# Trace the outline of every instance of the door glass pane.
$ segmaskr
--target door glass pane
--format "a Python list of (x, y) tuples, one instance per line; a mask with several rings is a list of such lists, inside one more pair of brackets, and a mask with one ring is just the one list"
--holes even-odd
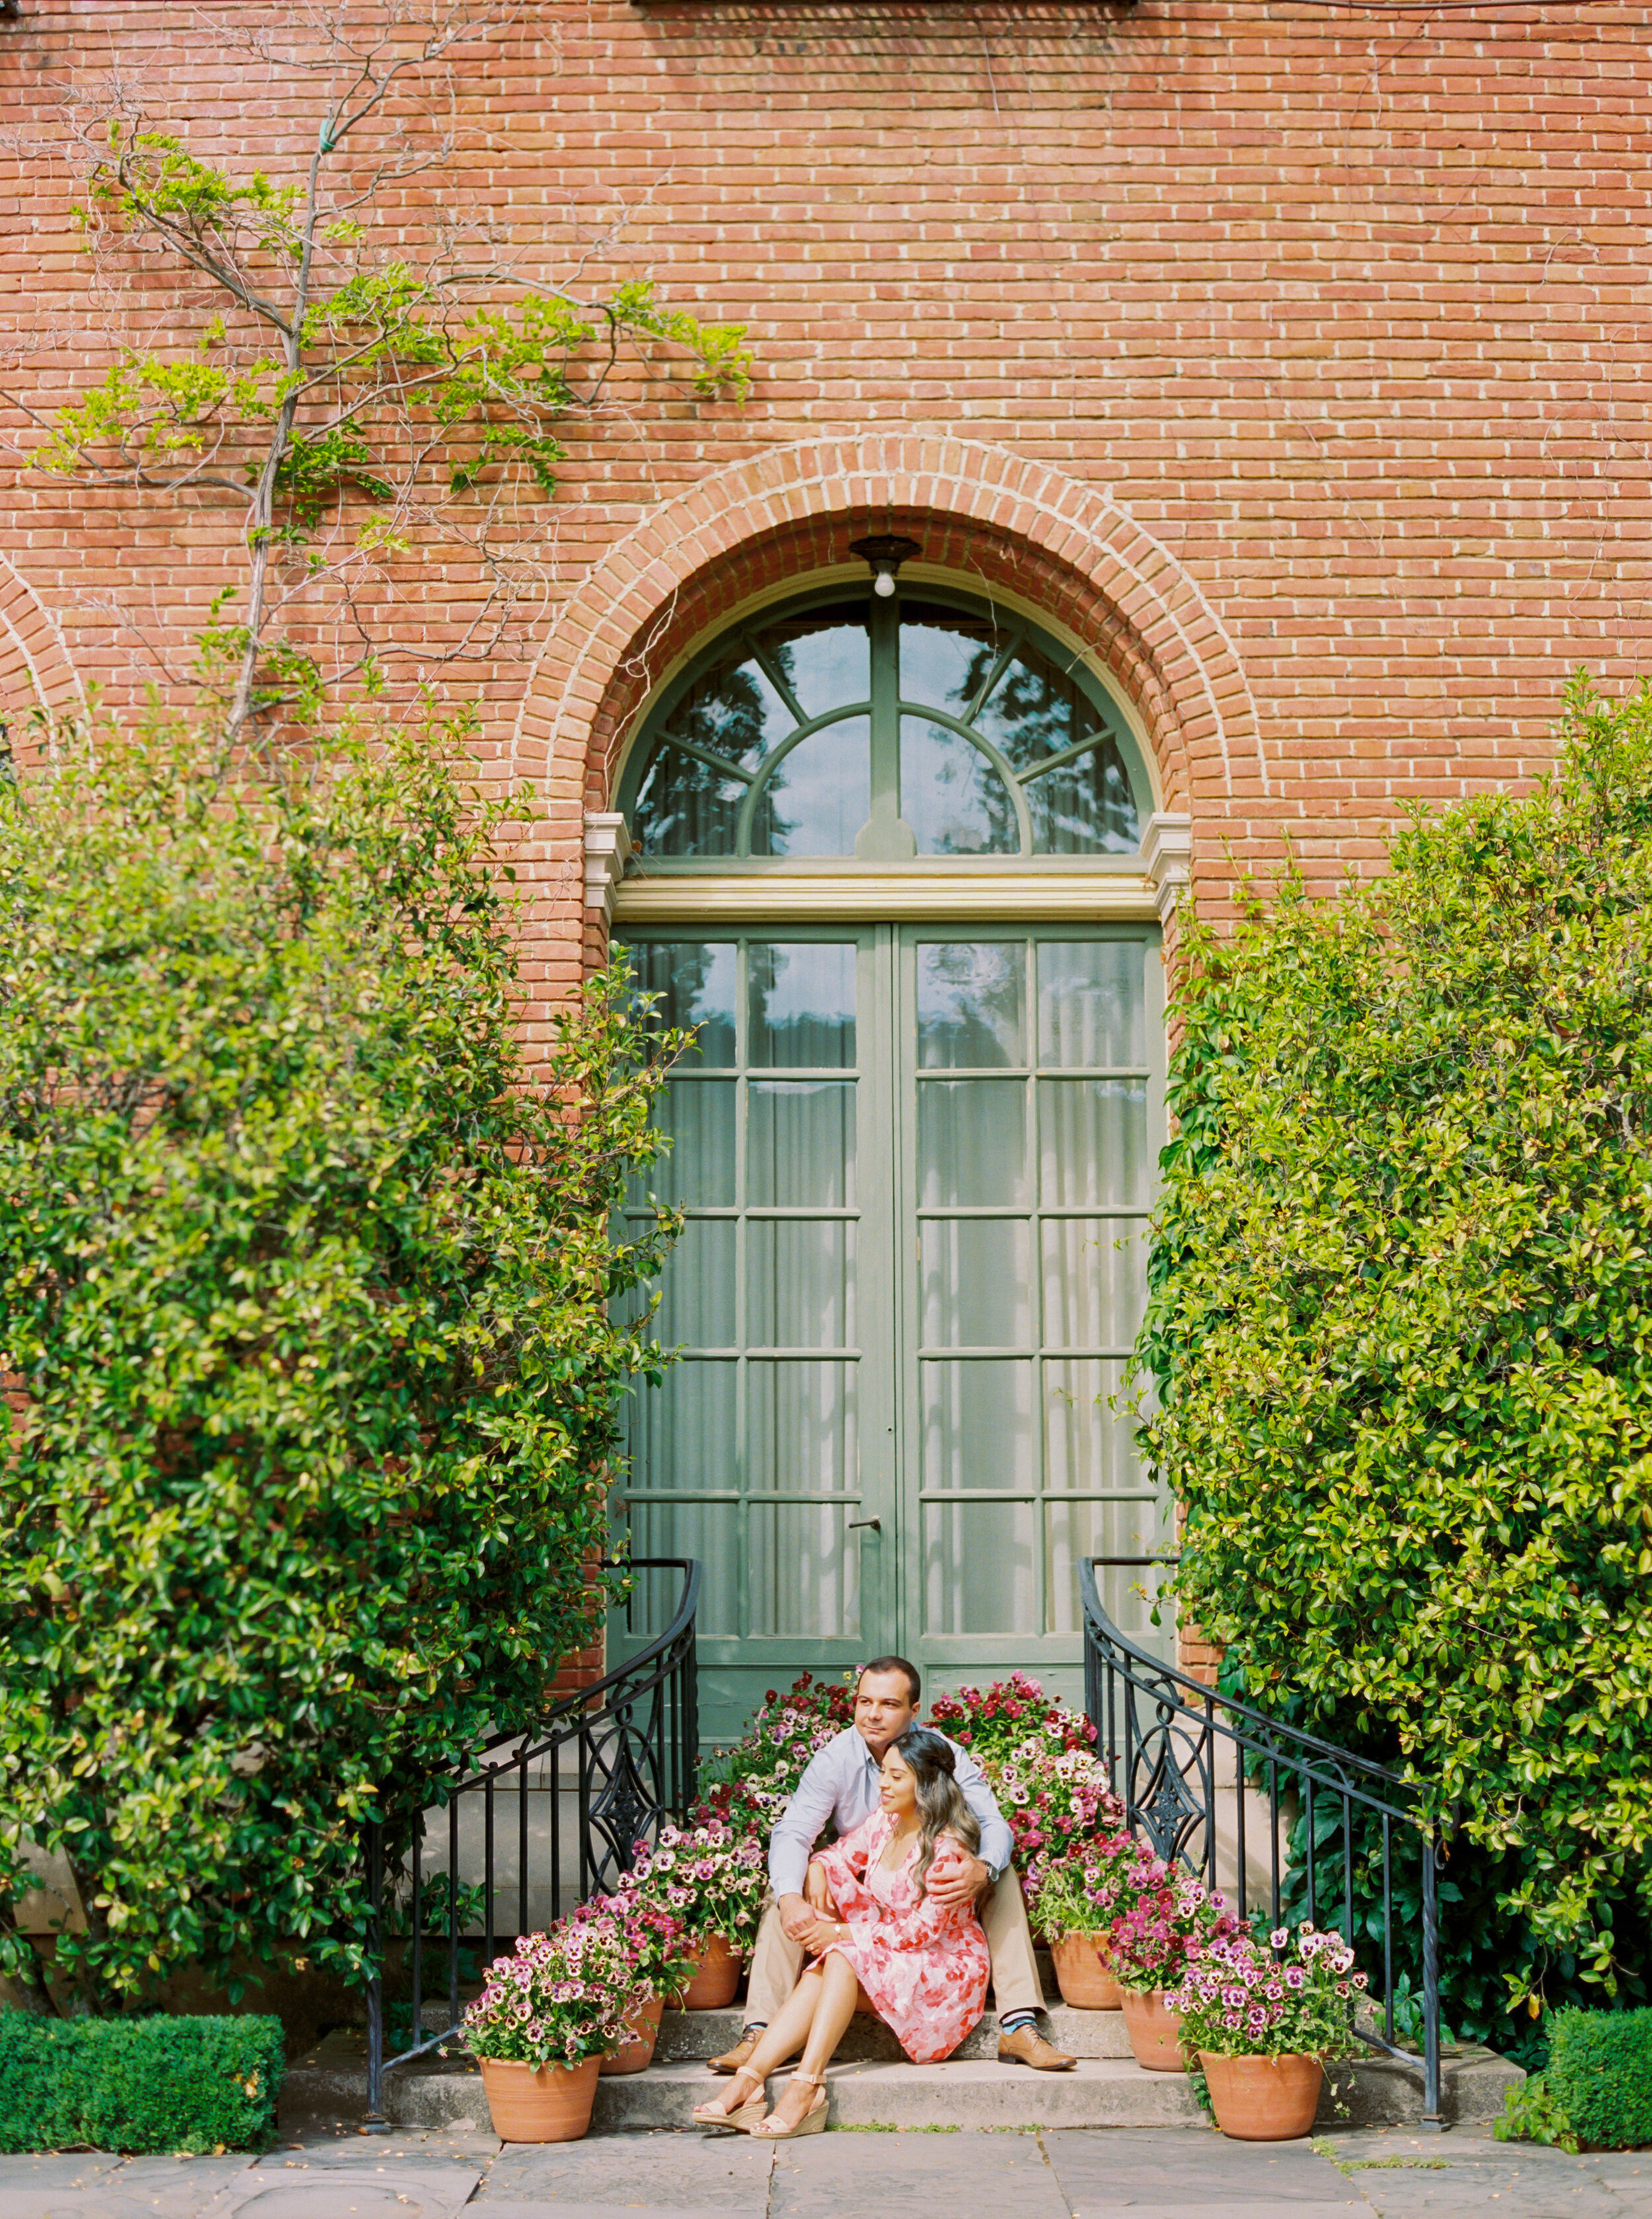
[(855, 992), (856, 947), (851, 942), (755, 942), (748, 950), (749, 1055), (754, 1066), (838, 1068), (852, 1067), (856, 1062)]
[[(634, 1557), (686, 1557), (698, 1559), (702, 1568), (702, 1583), (696, 1624), (700, 1637), (737, 1633), (741, 1631), (740, 1504), (685, 1501), (632, 1503), (629, 1513)], [(650, 1622), (655, 1631), (662, 1628), (680, 1590), (680, 1574), (662, 1574), (655, 1576), (656, 1613)]]
[[(1117, 1503), (1053, 1502), (1045, 1505), (1046, 1628), (1050, 1632), (1077, 1633), (1081, 1628), (1078, 1565), (1083, 1558), (1104, 1556), (1135, 1557), (1162, 1552), (1164, 1547), (1158, 1508), (1152, 1501)], [(1163, 1574), (1152, 1567), (1116, 1567), (1097, 1571), (1104, 1607), (1126, 1634), (1140, 1641), (1152, 1652), (1162, 1653), (1167, 1633), (1151, 1627), (1151, 1596)]]
[(984, 754), (959, 734), (924, 719), (907, 716), (901, 718), (900, 778), (901, 814), (914, 833), (920, 855), (1018, 854), (1022, 838), (1010, 791)]
[(830, 1219), (797, 1221), (753, 1220), (748, 1226), (747, 1344), (752, 1346), (838, 1348), (855, 1345), (853, 1221)]
[(925, 1505), (923, 1526), (925, 1629), (934, 1634), (1009, 1634), (1031, 1632), (1036, 1622), (1035, 1565), (1039, 1505), (1031, 1501)]
[(666, 1203), (705, 1208), (732, 1206), (735, 1202), (735, 1153), (736, 1085), (735, 1080), (696, 1080), (685, 1078), (668, 1082), (655, 1103), (649, 1120), (671, 1135), (671, 1145), (651, 1165), (630, 1175), (627, 1198), (637, 1203), (652, 1193)]
[(1026, 964), (1024, 942), (1011, 941), (920, 943), (916, 950), (916, 967), (919, 1064), (923, 1068), (997, 1067), (1026, 1064), (1025, 1013)]
[(1071, 1348), (1126, 1348), (1133, 1344), (1145, 1308), (1147, 1230), (1115, 1219), (1064, 1219), (1044, 1220), (1040, 1228), (1044, 1302), (1044, 1339), (1046, 1346)]
[(854, 1207), (854, 1198), (855, 1091), (854, 1082), (753, 1081), (748, 1085), (748, 1199), (753, 1207)]
[(923, 1484), (926, 1490), (1003, 1489), (1027, 1486), (1032, 1468), (1033, 1364), (1025, 1358), (926, 1362), (920, 1365)]
[(918, 1085), (917, 1174), (920, 1207), (1017, 1205), (1028, 1199), (1025, 1123), (1027, 1091), (1021, 1081), (926, 1080)]
[(685, 942), (635, 943), (627, 948), (638, 991), (659, 998), (653, 1021), (659, 1027), (698, 1029), (698, 1041), (686, 1060), (696, 1070), (733, 1067), (736, 1063), (735, 1008), (737, 949), (733, 943)]
[(1040, 1082), (1040, 1193), (1046, 1207), (1113, 1206), (1146, 1208), (1153, 1166), (1147, 1130), (1146, 1084), (1139, 1081), (1046, 1080)]
[(925, 1220), (920, 1223), (922, 1344), (927, 1347), (1026, 1346), (1033, 1334), (1029, 1228), (1024, 1221), (1000, 1219)]
[(859, 1534), (847, 1532), (847, 1520), (859, 1514), (857, 1505), (754, 1505), (748, 1509), (750, 1632), (754, 1634), (854, 1639), (860, 1635)]
[[(1133, 1446), (1134, 1421), (1127, 1407), (1129, 1397), (1124, 1385), (1125, 1358), (1046, 1358), (1043, 1367), (1046, 1489), (1050, 1492), (1120, 1492), (1148, 1487)], [(1121, 1403), (1117, 1414), (1109, 1405), (1113, 1397)]]
[(855, 836), (870, 817), (870, 723), (866, 717), (844, 719), (812, 734), (781, 758), (767, 780), (754, 811), (750, 845), (754, 855), (842, 856), (853, 853)]
[(659, 1386), (637, 1389), (629, 1402), (629, 1433), (634, 1484), (652, 1490), (675, 1487), (699, 1490), (731, 1489), (736, 1485), (736, 1366), (733, 1361), (686, 1357), (668, 1369)]
[(645, 1299), (650, 1288), (659, 1289), (662, 1299), (652, 1328), (663, 1346), (672, 1347), (680, 1344), (705, 1348), (731, 1348), (737, 1339), (735, 1313), (736, 1223), (731, 1219), (689, 1218), (668, 1255), (661, 1277), (637, 1291)]
[(1143, 997), (1143, 951), (1139, 942), (1094, 942), (1072, 943), (1044, 942), (1036, 950), (1039, 990), (1039, 1060), (1041, 1065), (1071, 1068), (1140, 1068), (1146, 1060)]
[(754, 1360), (748, 1365), (748, 1435), (750, 1446), (750, 1489), (755, 1493), (854, 1494), (859, 1486), (858, 1366), (855, 1363)]

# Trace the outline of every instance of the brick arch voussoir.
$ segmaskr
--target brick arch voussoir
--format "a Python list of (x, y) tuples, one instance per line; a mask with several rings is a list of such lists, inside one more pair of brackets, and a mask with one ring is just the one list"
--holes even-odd
[(1187, 810), (1196, 792), (1222, 799), (1268, 787), (1254, 705), (1242, 669), (1215, 613), (1177, 560), (1111, 498), (1051, 468), (984, 444), (939, 438), (812, 442), (728, 468), (647, 517), (599, 563), (563, 608), (542, 650), (517, 724), (514, 773), (531, 783), (556, 774), (559, 786), (582, 762), (587, 806), (607, 805), (616, 751), (638, 707), (680, 651), (779, 577), (842, 561), (854, 529), (905, 531), (922, 543), (924, 560), (1030, 601), (1082, 637), (1138, 708), (1155, 755), (1163, 807)]
[(36, 712), (48, 716), (83, 715), (88, 707), (85, 694), (59, 629), (40, 599), (9, 558), (0, 554), (0, 720), (7, 724), (13, 746), (27, 746), (28, 719)]

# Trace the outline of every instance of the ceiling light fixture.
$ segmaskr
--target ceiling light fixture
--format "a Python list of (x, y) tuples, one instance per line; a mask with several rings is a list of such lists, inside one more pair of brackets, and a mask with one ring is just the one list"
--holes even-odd
[(888, 598), (895, 593), (898, 569), (904, 563), (921, 554), (920, 544), (905, 537), (882, 535), (860, 538), (850, 544), (848, 551), (866, 561), (873, 570), (873, 590), (879, 598)]

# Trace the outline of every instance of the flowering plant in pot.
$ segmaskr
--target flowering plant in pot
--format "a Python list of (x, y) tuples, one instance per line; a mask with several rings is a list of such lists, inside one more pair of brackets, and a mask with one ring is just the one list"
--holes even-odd
[(643, 2070), (652, 2061), (666, 1996), (679, 1990), (692, 1975), (699, 1961), (697, 1948), (688, 1938), (679, 1917), (658, 1903), (642, 1897), (633, 1873), (612, 1894), (594, 1897), (570, 1915), (573, 1923), (612, 1918), (617, 1924), (631, 1964), (632, 1984), (625, 2014), (629, 2036), (619, 2048), (601, 2058), (599, 2076), (627, 2074)]
[(1186, 2064), (1179, 2023), (1166, 1995), (1178, 1988), (1189, 1958), (1213, 1942), (1239, 1931), (1221, 1895), (1210, 1893), (1195, 1875), (1171, 1868), (1149, 1853), (1139, 1852), (1134, 1862), (1121, 1874), (1113, 1894), (1114, 1914), (1108, 1937), (1109, 1954), (1123, 1993), (1122, 2006), (1134, 2056), (1146, 2069), (1183, 2070)]
[(754, 1834), (738, 1838), (726, 1825), (712, 1822), (686, 1830), (663, 1828), (652, 1850), (640, 1855), (634, 1874), (637, 1899), (660, 1906), (678, 1920), (698, 1965), (682, 1988), (684, 2006), (690, 2009), (719, 2008), (731, 2001), (738, 1986), (741, 1960), (755, 1940), (766, 1877), (763, 1841)]
[(513, 1951), (488, 1966), (481, 1994), (467, 2010), (463, 2022), (465, 2044), (479, 2060), (496, 2131), (503, 2141), (543, 2141), (578, 2139), (588, 2128), (600, 2059), (627, 2039), (626, 2013), (634, 1994), (635, 1963), (620, 1921), (611, 1914), (587, 1909), (587, 1914), (561, 1922), (549, 1932), (525, 1936)]
[(1114, 1914), (1109, 1882), (1115, 1873), (1133, 1862), (1136, 1847), (1130, 1837), (1121, 1832), (1099, 1837), (1065, 1857), (1035, 1856), (1028, 1868), (1024, 1889), (1031, 1923), (1049, 1942), (1063, 2000), (1075, 2009), (1121, 2009), (1123, 1997), (1108, 1955), (1107, 1939)]
[(1245, 1930), (1214, 1937), (1189, 1960), (1180, 1984), (1167, 1999), (1181, 2017), (1183, 2039), (1199, 2055), (1219, 2127), (1232, 2138), (1259, 2141), (1297, 2138), (1310, 2132), (1320, 2094), (1324, 2058), (1347, 2054), (1353, 2045), (1351, 2021), (1356, 1996), (1366, 1987), (1366, 1976), (1354, 1970), (1354, 1953), (1338, 1934), (1320, 1932), (1307, 1921), (1293, 1933), (1282, 1926), (1264, 1938)]
[(1122, 1824), (1122, 1806), (1109, 1789), (1104, 1769), (1093, 1753), (1096, 1730), (1088, 1719), (1046, 1695), (1038, 1682), (1019, 1673), (984, 1690), (970, 1686), (936, 1699), (930, 1708), (931, 1723), (970, 1751), (980, 1766), (1012, 1831), (1017, 1864), (1024, 1872), (1035, 1856), (1059, 1858), (1086, 1849), (1096, 1833), (1112, 1833)]
[(842, 1681), (817, 1681), (804, 1672), (784, 1694), (771, 1688), (742, 1738), (720, 1761), (721, 1777), (711, 1786), (692, 1814), (692, 1824), (723, 1823), (738, 1837), (756, 1832), (766, 1839), (814, 1755), (853, 1722), (854, 1675), (846, 1675)]

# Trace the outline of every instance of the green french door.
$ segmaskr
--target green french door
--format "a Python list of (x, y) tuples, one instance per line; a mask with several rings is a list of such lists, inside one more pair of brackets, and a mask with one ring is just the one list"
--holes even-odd
[[(659, 1335), (682, 1352), (660, 1388), (639, 1389), (631, 1409), (630, 1472), (618, 1511), (637, 1555), (694, 1555), (705, 1567), (700, 1621), (702, 1731), (713, 1740), (736, 1734), (766, 1689), (804, 1669), (834, 1674), (885, 1649), (911, 1655), (932, 1687), (1022, 1668), (1073, 1697), (1081, 1683), (1077, 1567), (1081, 1557), (1145, 1556), (1163, 1545), (1164, 1508), (1133, 1458), (1128, 1420), (1111, 1411), (1145, 1300), (1145, 1230), (1163, 1117), (1157, 935), (1147, 927), (890, 925), (631, 939), (638, 977), (671, 1022), (698, 1026), (698, 1052), (674, 1074), (661, 1112), (674, 1143), (648, 1184), (688, 1211), (687, 1229), (665, 1273)], [(1104, 1576), (1121, 1623), (1145, 1622), (1140, 1574), (1120, 1566)]]

